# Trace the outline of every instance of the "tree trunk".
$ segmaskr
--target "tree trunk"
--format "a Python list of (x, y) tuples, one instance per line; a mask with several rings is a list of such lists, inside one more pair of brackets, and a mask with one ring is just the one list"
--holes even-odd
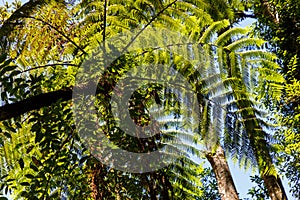
[(162, 199), (166, 200), (170, 200), (169, 193), (169, 189), (171, 192), (171, 185), (169, 181), (167, 176), (166, 176), (164, 171), (162, 171), (159, 175), (160, 179), (161, 177), (162, 191)]
[(273, 160), (270, 154), (267, 142), (263, 135), (265, 135), (262, 129), (257, 125), (259, 124), (255, 115), (244, 116), (245, 123), (245, 127), (249, 127), (248, 133), (250, 141), (250, 144), (252, 147), (256, 158), (259, 171), (261, 177), (264, 181), (265, 185), (272, 200), (288, 200), (283, 186), (280, 178), (277, 173), (276, 169), (273, 163)]
[(97, 164), (96, 163), (92, 169), (91, 180), (91, 187), (92, 193), (91, 195), (93, 200), (99, 200), (103, 199), (103, 192), (101, 192), (99, 186), (102, 182), (103, 185), (103, 181), (101, 177), (102, 171), (102, 164), (98, 163)]
[(256, 157), (261, 178), (263, 179), (266, 187), (271, 198), (271, 200), (287, 200), (287, 197), (281, 180), (279, 176), (278, 176), (270, 154), (266, 147), (267, 147), (267, 142), (265, 139), (261, 138), (258, 139), (258, 135), (257, 134), (255, 138), (251, 133), (250, 138), (250, 142), (253, 147), (254, 151)]
[(272, 200), (287, 200), (287, 196), (286, 195), (280, 178), (277, 178), (273, 175), (263, 175), (262, 177), (263, 179), (270, 196)]
[(217, 180), (218, 186), (218, 190), (220, 194), (222, 200), (239, 200), (238, 194), (231, 175), (227, 161), (226, 161), (224, 152), (223, 148), (219, 145), (215, 153), (210, 153), (206, 154), (206, 157), (210, 163), (212, 167)]

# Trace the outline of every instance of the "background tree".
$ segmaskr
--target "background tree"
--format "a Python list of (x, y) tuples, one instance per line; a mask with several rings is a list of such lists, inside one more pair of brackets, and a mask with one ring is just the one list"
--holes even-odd
[(300, 2), (296, 0), (280, 1), (253, 1), (252, 5), (253, 17), (257, 18), (256, 29), (255, 33), (269, 41), (268, 48), (277, 54), (280, 59), (281, 67), (281, 72), (284, 76), (287, 82), (284, 95), (280, 107), (282, 111), (282, 124), (288, 129), (278, 132), (277, 136), (279, 140), (279, 152), (277, 156), (281, 157), (280, 167), (288, 178), (290, 182), (291, 189), (295, 198), (299, 198), (299, 166), (295, 163), (299, 163), (299, 128), (298, 124), (299, 118), (299, 58), (300, 54), (299, 47), (300, 30), (299, 26), (300, 18), (300, 14), (299, 10), (300, 6)]

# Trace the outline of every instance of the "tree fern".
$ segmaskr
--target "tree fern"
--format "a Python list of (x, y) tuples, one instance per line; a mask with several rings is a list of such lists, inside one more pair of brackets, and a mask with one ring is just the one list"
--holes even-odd
[[(263, 123), (259, 115), (263, 115), (260, 111), (258, 104), (254, 99), (257, 94), (257, 90), (251, 90), (255, 93), (250, 94), (248, 89), (251, 84), (247, 84), (248, 79), (242, 76), (245, 65), (249, 65), (248, 60), (246, 61), (241, 60), (236, 53), (241, 48), (245, 48), (249, 45), (252, 49), (254, 44), (259, 46), (263, 43), (261, 40), (251, 39), (244, 38), (244, 39), (234, 41), (233, 43), (223, 47), (232, 51), (224, 57), (225, 62), (224, 65), (227, 69), (228, 77), (233, 77), (238, 79), (230, 86), (233, 91), (233, 96), (236, 101), (236, 109), (240, 111), (236, 120), (241, 121), (245, 132), (242, 136), (247, 140), (253, 153), (249, 158), (255, 157), (259, 170), (266, 183), (271, 195), (272, 193), (272, 188), (267, 177), (274, 176), (272, 177), (277, 177), (275, 168), (271, 158), (269, 145), (267, 141), (269, 137), (266, 131), (271, 129), (264, 129), (266, 123)], [(283, 82), (282, 77), (276, 83), (272, 82), (271, 86), (277, 87), (277, 91), (279, 91)], [(258, 69), (258, 74), (262, 72), (260, 68), (270, 67), (263, 65), (267, 63), (261, 63), (261, 65), (255, 65), (254, 69)], [(260, 58), (264, 58), (268, 57), (268, 53), (261, 52), (258, 56)], [(273, 76), (263, 75), (256, 78), (269, 79)], [(276, 70), (272, 70), (271, 74), (278, 77), (278, 73)], [(276, 187), (282, 190), (282, 186), (279, 180)], [(261, 81), (258, 81), (255, 86), (261, 85)], [(276, 102), (276, 98), (274, 98), (269, 101)], [(267, 61), (269, 62), (273, 61), (272, 59)], [(275, 66), (274, 62), (271, 66)], [(278, 96), (281, 92), (277, 92)], [(245, 72), (244, 75), (248, 76)], [(252, 57), (251, 59), (257, 59)]]
[[(95, 182), (95, 187), (102, 190), (106, 198), (145, 198), (154, 197), (150, 186), (157, 186), (161, 194), (165, 193), (162, 179), (166, 172), (173, 187), (166, 189), (183, 198), (196, 198), (200, 184), (195, 173), (198, 169), (187, 155), (193, 154), (200, 157), (202, 152), (197, 145), (203, 144), (208, 152), (214, 152), (218, 145), (222, 145), (243, 164), (249, 159), (258, 164), (262, 174), (271, 174), (270, 169), (274, 170), (270, 159), (266, 166), (261, 156), (268, 156), (269, 149), (266, 140), (268, 136), (262, 126), (270, 127), (260, 119), (264, 112), (260, 105), (264, 92), (258, 93), (273, 88), (272, 100), (280, 95), (280, 85), (283, 81), (276, 73), (277, 68), (272, 54), (256, 49), (263, 44), (261, 40), (247, 37), (248, 30), (238, 28), (230, 29), (228, 20), (213, 22), (211, 13), (216, 10), (216, 5), (225, 10), (225, 15), (230, 17), (232, 13), (225, 1), (217, 1), (215, 6), (208, 1), (193, 0), (185, 1), (149, 1), (145, 0), (135, 1), (108, 1), (107, 6), (104, 2), (84, 0), (70, 7), (57, 5), (47, 1), (48, 8), (37, 9), (39, 1), (30, 2), (32, 8), (21, 17), (17, 11), (8, 22), (12, 22), (20, 18), (29, 28), (18, 28), (20, 35), (16, 41), (11, 43), (10, 50), (11, 57), (17, 58), (14, 63), (18, 65), (15, 69), (21, 70), (21, 75), (9, 74), (12, 70), (5, 72), (1, 78), (6, 84), (6, 88), (13, 87), (8, 80), (22, 78), (19, 82), (29, 85), (22, 87), (24, 94), (31, 95), (59, 89), (63, 86), (68, 87), (73, 85), (78, 66), (91, 53), (100, 46), (106, 48), (104, 53), (111, 54), (123, 47), (123, 54), (113, 64), (103, 71), (102, 78), (99, 82), (96, 106), (104, 116), (98, 125), (106, 131), (106, 136), (128, 150), (135, 150), (142, 146), (141, 140), (128, 137), (118, 129), (113, 121), (108, 99), (120, 78), (134, 66), (140, 64), (166, 65), (177, 71), (186, 78), (191, 90), (197, 94), (200, 120), (196, 120), (197, 114), (189, 101), (183, 98), (169, 99), (166, 94), (159, 94), (160, 99), (164, 104), (167, 113), (178, 117), (177, 120), (158, 119), (160, 126), (167, 125), (169, 129), (162, 129), (164, 138), (159, 141), (167, 143), (174, 139), (173, 146), (186, 158), (181, 158), (182, 165), (175, 164), (165, 171), (155, 172), (140, 176), (115, 170), (96, 162), (82, 147), (72, 130), (71, 104), (59, 102), (50, 107), (28, 113), (32, 118), (25, 120), (35, 137), (34, 143), (43, 151), (42, 157), (31, 160), (29, 166), (36, 163), (39, 168), (29, 187), (25, 186), (29, 191), (23, 190), (23, 197), (34, 195), (38, 198), (50, 198), (51, 193), (57, 189), (61, 195), (67, 194), (77, 199), (81, 192), (88, 197), (88, 180), (99, 180), (104, 182)], [(121, 38), (108, 48), (102, 44), (122, 32), (125, 36), (133, 29), (138, 29), (131, 39)], [(146, 99), (144, 108), (154, 103), (154, 99), (147, 99), (147, 94), (139, 92), (136, 99), (140, 101)], [(164, 40), (164, 35), (150, 30), (158, 30), (164, 28), (174, 31)], [(23, 99), (22, 92), (15, 90), (8, 90), (10, 97), (19, 97), (15, 100)], [(141, 117), (141, 113), (145, 115), (145, 109), (141, 109), (136, 118), (147, 122), (147, 116)], [(8, 157), (3, 164), (17, 162), (19, 154), (12, 158)], [(14, 30), (8, 23), (1, 25), (1, 30)], [(139, 195), (124, 189), (127, 185), (132, 190), (138, 188)], [(10, 150), (7, 145), (1, 153), (8, 155)], [(175, 105), (187, 103), (184, 109)], [(134, 48), (142, 43), (146, 48)], [(222, 18), (222, 13), (218, 12), (217, 18)], [(38, 66), (50, 66), (46, 70)], [(118, 192), (113, 192), (112, 188), (119, 188)], [(41, 35), (36, 34), (37, 29), (41, 30)], [(24, 40), (25, 36), (29, 37), (33, 40)], [(53, 67), (53, 63), (64, 64)], [(169, 76), (165, 79), (169, 81), (173, 78)], [(53, 162), (57, 157), (57, 167)], [(73, 173), (65, 174), (66, 169)], [(56, 181), (63, 185), (68, 187), (59, 186)], [(77, 187), (77, 181), (83, 183)], [(185, 37), (178, 38), (178, 33)], [(100, 61), (98, 66), (105, 66)], [(189, 116), (181, 119), (178, 116)], [(160, 110), (152, 110), (154, 114)], [(157, 148), (147, 146), (151, 150)], [(1, 43), (7, 49), (8, 45)], [(8, 172), (11, 168), (3, 170)], [(134, 72), (140, 72), (136, 68)], [(149, 191), (145, 191), (148, 185)]]

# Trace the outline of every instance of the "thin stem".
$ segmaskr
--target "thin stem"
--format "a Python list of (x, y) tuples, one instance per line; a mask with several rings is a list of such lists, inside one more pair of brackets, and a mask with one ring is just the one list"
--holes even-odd
[(169, 4), (163, 9), (156, 14), (141, 30), (136, 34), (133, 38), (126, 46), (122, 51), (121, 54), (122, 55), (129, 47), (136, 39), (151, 23), (157, 19), (159, 15), (160, 15), (171, 6), (177, 2), (177, 0), (174, 1)]
[(107, 0), (105, 0), (104, 3), (104, 12), (103, 21), (104, 19), (103, 26), (103, 35), (102, 33), (103, 39), (103, 45), (105, 51), (105, 45), (104, 47), (105, 43), (106, 33), (107, 19)]

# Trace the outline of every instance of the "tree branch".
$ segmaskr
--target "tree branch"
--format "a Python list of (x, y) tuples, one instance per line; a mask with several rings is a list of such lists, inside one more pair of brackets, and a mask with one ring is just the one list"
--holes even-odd
[(39, 109), (43, 107), (49, 106), (54, 103), (60, 100), (63, 101), (71, 100), (72, 98), (72, 88), (65, 88), (57, 91), (51, 92), (50, 92), (42, 94), (28, 98), (15, 103), (5, 105), (1, 107), (0, 108), (0, 121), (6, 120), (20, 115), (30, 111)]
[(79, 65), (68, 63), (58, 63), (54, 64), (48, 64), (44, 65), (31, 68), (27, 69), (21, 72), (23, 73), (37, 69), (45, 68), (48, 67), (63, 66), (73, 66), (77, 67), (76, 66), (78, 67)]

